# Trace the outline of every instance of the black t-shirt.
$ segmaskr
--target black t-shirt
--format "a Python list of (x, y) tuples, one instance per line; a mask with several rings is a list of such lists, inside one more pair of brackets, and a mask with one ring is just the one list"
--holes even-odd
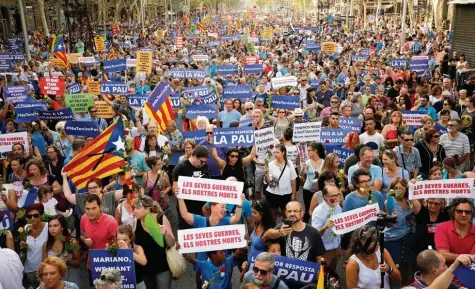
[(434, 222), (431, 221), (428, 209), (422, 205), (420, 212), (416, 216), (416, 235), (417, 233), (416, 254), (422, 251), (428, 249), (428, 246), (431, 245), (433, 249), (436, 249), (434, 238), (435, 228), (439, 223), (449, 221), (449, 215), (444, 211), (439, 214), (437, 220)]
[[(189, 160), (185, 160), (175, 166), (172, 173), (172, 178), (174, 182), (178, 181), (179, 176), (193, 177), (200, 178), (209, 178), (208, 165), (204, 165), (203, 167), (199, 168), (192, 165)], [(193, 214), (202, 215), (202, 208), (205, 203), (200, 201), (189, 200), (185, 200), (185, 204), (187, 205), (188, 212)], [(179, 226), (180, 229), (186, 229), (191, 228), (180, 216), (179, 219), (180, 221)]]
[(398, 91), (393, 87), (389, 89), (387, 96), (389, 99), (394, 100), (398, 95), (399, 97), (399, 91)]
[[(284, 256), (310, 262), (316, 262), (318, 256), (323, 256), (326, 250), (323, 244), (322, 239), (317, 229), (307, 224), (304, 230), (300, 232), (294, 231), (292, 233), (285, 237), (280, 238), (281, 251)], [(282, 223), (277, 227), (281, 228)]]

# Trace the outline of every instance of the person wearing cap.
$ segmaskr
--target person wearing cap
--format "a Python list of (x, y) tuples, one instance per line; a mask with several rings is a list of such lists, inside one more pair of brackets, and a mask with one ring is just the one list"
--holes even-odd
[(145, 80), (141, 79), (139, 84), (136, 88), (136, 93), (141, 94), (150, 93), (151, 91), (151, 89), (149, 85), (145, 83)]

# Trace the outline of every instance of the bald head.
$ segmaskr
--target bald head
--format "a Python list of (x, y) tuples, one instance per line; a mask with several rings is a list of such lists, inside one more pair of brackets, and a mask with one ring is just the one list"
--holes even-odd
[(444, 267), (445, 261), (445, 260), (442, 254), (435, 250), (425, 250), (421, 252), (420, 252), (417, 257), (417, 265), (419, 270), (423, 276), (426, 275), (431, 274), (434, 268), (438, 269), (441, 266), (442, 262)]

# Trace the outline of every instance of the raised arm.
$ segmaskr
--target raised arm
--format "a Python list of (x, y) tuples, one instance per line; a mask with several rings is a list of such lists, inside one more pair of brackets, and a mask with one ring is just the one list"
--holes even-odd
[(247, 166), (250, 162), (251, 163), (256, 156), (256, 148), (257, 147), (253, 146), (250, 154), (246, 157), (242, 159), (242, 162), (243, 166)]
[(70, 203), (73, 205), (76, 205), (76, 198), (73, 193), (72, 195), (71, 189), (68, 182), (67, 175), (64, 171), (62, 171), (63, 183), (63, 190), (65, 197), (68, 201)]
[(226, 161), (225, 161), (218, 156), (217, 149), (214, 147), (213, 146), (211, 150), (212, 154), (212, 155), (218, 166), (221, 171), (223, 170), (226, 165)]
[[(177, 198), (179, 207), (180, 214), (187, 224), (192, 225), (193, 225), (194, 221), (194, 219), (193, 214), (189, 213), (186, 205), (183, 199)], [(173, 186), (174, 186), (174, 191), (177, 195), (178, 190), (178, 182), (174, 182)], [(177, 188), (176, 191), (175, 188), (176, 188)]]

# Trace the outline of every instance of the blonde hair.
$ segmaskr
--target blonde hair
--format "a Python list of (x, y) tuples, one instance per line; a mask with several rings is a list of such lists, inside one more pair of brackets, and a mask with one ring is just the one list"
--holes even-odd
[(422, 116), (421, 119), (421, 123), (424, 125), (426, 122), (431, 121), (433, 124), (433, 120), (430, 116), (426, 115), (424, 116)]
[(334, 169), (334, 161), (339, 157), (334, 153), (330, 153), (325, 157), (324, 162), (322, 169), (322, 172), (326, 171), (330, 171)]
[(39, 280), (42, 280), (42, 277), (44, 269), (47, 265), (58, 267), (57, 268), (62, 279), (66, 276), (67, 272), (67, 267), (65, 262), (61, 259), (57, 257), (51, 256), (49, 257), (48, 257), (42, 262), (40, 264), (37, 271), (37, 276)]
[(135, 207), (150, 208), (151, 213), (163, 214), (163, 211), (159, 204), (155, 201), (149, 196), (144, 195), (134, 200), (134, 205)]

